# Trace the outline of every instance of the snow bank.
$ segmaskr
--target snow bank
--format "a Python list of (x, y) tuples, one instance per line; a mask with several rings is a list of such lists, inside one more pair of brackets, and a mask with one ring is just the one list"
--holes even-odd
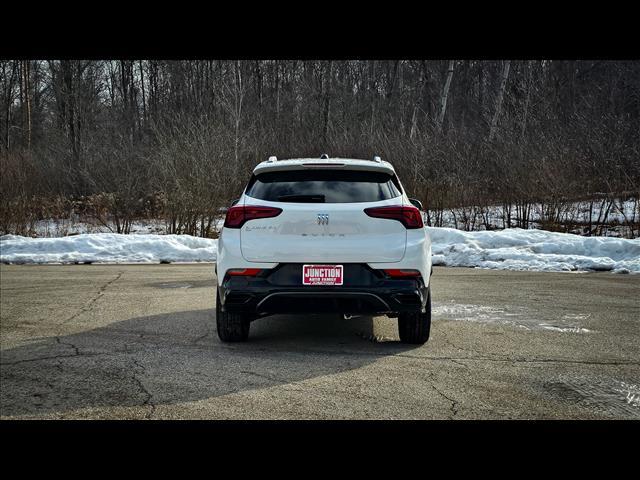
[(20, 263), (62, 263), (85, 262), (124, 263), (134, 262), (147, 263), (157, 263), (161, 261), (178, 262), (214, 262), (216, 258), (217, 240), (195, 237), (186, 235), (116, 234), (98, 233), (100, 234), (86, 234), (57, 238), (32, 238), (10, 235), (0, 236), (0, 261)]
[[(553, 271), (597, 270), (621, 273), (640, 273), (640, 239), (631, 240), (608, 237), (582, 237), (576, 235), (535, 230), (509, 229), (498, 231), (465, 232), (449, 228), (426, 228), (432, 239), (433, 265), (458, 266), (513, 270)], [(10, 235), (0, 236), (0, 261), (16, 263), (63, 263), (86, 262), (123, 263), (157, 263), (161, 261), (178, 262), (214, 262), (216, 258), (217, 240), (207, 239), (185, 235), (132, 234), (128, 235), (100, 233), (57, 238), (30, 238)]]
[(458, 266), (513, 270), (548, 271), (564, 271), (587, 270), (610, 271), (618, 273), (640, 273), (640, 239), (631, 240), (608, 237), (584, 237), (576, 235), (538, 230), (510, 229), (490, 231), (466, 232), (449, 228), (438, 228), (426, 227), (431, 237), (433, 261), (433, 265)]

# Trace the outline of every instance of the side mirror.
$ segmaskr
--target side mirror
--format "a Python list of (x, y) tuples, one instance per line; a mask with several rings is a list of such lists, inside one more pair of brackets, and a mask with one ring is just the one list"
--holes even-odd
[(417, 208), (422, 211), (423, 211), (423, 206), (421, 202), (417, 199), (413, 198), (409, 198), (409, 201)]
[(239, 201), (241, 199), (237, 198), (239, 199), (234, 199), (231, 204), (231, 206), (235, 206)]

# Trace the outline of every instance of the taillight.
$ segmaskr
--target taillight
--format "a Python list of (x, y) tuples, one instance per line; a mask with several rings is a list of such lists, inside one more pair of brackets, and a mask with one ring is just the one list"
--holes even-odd
[(384, 269), (383, 271), (390, 277), (395, 278), (418, 277), (420, 276), (420, 272), (418, 270), (410, 269)]
[(255, 219), (277, 217), (282, 211), (282, 209), (273, 207), (261, 206), (249, 206), (243, 205), (241, 206), (232, 206), (227, 212), (225, 220), (224, 227), (231, 228), (241, 228), (247, 221)]
[(365, 209), (364, 211), (369, 217), (391, 219), (399, 221), (408, 229), (424, 228), (421, 212), (416, 207), (410, 206), (384, 206), (382, 207), (374, 207)]
[(259, 274), (262, 270), (263, 269), (253, 268), (247, 268), (243, 269), (231, 269), (227, 270), (227, 274), (230, 276), (255, 276)]

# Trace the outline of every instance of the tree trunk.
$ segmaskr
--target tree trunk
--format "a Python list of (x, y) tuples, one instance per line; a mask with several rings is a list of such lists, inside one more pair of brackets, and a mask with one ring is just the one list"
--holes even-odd
[(330, 117), (330, 101), (333, 66), (333, 62), (329, 60), (328, 68), (328, 72), (323, 80), (326, 82), (324, 98), (323, 125), (323, 139), (326, 144), (327, 141), (328, 131), (329, 127)]
[(141, 59), (139, 62), (140, 81), (141, 83), (142, 105), (143, 103), (143, 118), (146, 123), (147, 118), (146, 99), (145, 89), (144, 76), (142, 61)]
[(454, 61), (450, 59), (448, 66), (447, 74), (445, 83), (443, 87), (442, 94), (440, 98), (440, 110), (437, 122), (437, 131), (441, 133), (446, 110), (448, 96), (451, 82), (454, 70)]
[[(5, 99), (4, 97), (5, 105), (5, 126), (4, 139), (3, 143), (8, 152), (10, 148), (10, 125), (12, 117), (11, 116), (11, 108), (13, 101), (13, 96), (14, 84), (16, 77), (17, 61), (11, 61), (11, 73), (8, 80), (4, 82), (5, 92)], [(7, 78), (6, 66), (3, 63), (3, 78)]]
[(496, 106), (493, 118), (492, 119), (489, 136), (489, 141), (492, 141), (495, 135), (498, 120), (501, 112), (505, 89), (509, 73), (510, 65), (510, 60), (504, 61), (504, 65), (501, 77), (501, 83), (496, 102)]
[(276, 125), (278, 124), (280, 109), (280, 92), (279, 63), (277, 59), (275, 62), (275, 77), (276, 99)]
[(417, 101), (415, 106), (414, 104), (414, 106), (412, 115), (411, 124), (410, 134), (409, 136), (411, 140), (413, 140), (416, 134), (417, 126), (417, 115), (416, 117), (417, 110)]
[(531, 61), (527, 61), (527, 73), (525, 86), (526, 90), (526, 95), (524, 107), (523, 112), (523, 116), (521, 128), (521, 136), (520, 134), (521, 146), (524, 142), (524, 141), (528, 116), (528, 112), (530, 100), (530, 96), (532, 83), (532, 70)]
[(31, 147), (31, 120), (30, 87), (30, 60), (21, 61), (21, 101), (23, 116), (23, 128), (25, 143), (29, 151)]

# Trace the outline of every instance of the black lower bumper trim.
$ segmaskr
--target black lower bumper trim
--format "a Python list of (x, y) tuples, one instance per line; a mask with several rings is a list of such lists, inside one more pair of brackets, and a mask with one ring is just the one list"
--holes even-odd
[[(279, 280), (275, 275), (271, 277), (228, 277), (223, 283), (220, 289), (221, 308), (225, 311), (246, 313), (259, 316), (281, 313), (318, 313), (377, 314), (423, 311), (427, 300), (427, 290), (422, 279), (409, 278), (405, 279), (391, 279), (375, 277), (360, 279), (342, 286), (314, 286), (292, 285), (293, 280), (276, 284), (274, 277)], [(300, 283), (300, 275), (294, 280)]]

